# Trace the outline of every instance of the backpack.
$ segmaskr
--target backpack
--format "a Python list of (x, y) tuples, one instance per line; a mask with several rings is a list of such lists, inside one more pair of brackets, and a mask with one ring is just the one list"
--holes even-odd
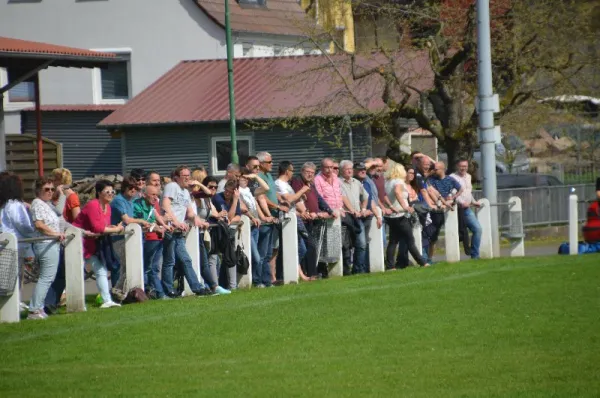
[(148, 300), (148, 298), (144, 291), (140, 288), (132, 288), (128, 293), (126, 297), (123, 301), (123, 304), (125, 304), (140, 303)]

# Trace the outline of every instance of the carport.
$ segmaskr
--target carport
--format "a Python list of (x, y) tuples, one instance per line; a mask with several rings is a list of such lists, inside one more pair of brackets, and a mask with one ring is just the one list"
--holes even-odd
[(99, 52), (76, 48), (4, 37), (0, 37), (0, 68), (6, 68), (8, 76), (8, 84), (0, 88), (0, 171), (6, 170), (6, 152), (4, 110), (4, 94), (21, 82), (34, 82), (35, 96), (37, 141), (37, 159), (39, 176), (43, 176), (43, 152), (42, 129), (40, 95), (39, 72), (49, 67), (88, 68), (106, 68), (109, 63), (122, 60), (116, 54)]

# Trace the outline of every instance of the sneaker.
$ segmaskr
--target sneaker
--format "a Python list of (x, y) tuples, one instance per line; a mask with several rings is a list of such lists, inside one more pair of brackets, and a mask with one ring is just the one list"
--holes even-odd
[(231, 294), (231, 291), (226, 289), (222, 287), (217, 285), (214, 292), (215, 292), (216, 295), (226, 295)]
[(112, 301), (110, 301), (103, 303), (100, 307), (101, 309), (105, 309), (113, 307), (121, 307), (121, 304), (116, 303)]
[(211, 289), (207, 288), (203, 288), (198, 291), (193, 293), (200, 297), (206, 297), (211, 296), (215, 294)]
[(254, 286), (256, 287), (254, 288), (265, 288), (265, 285), (263, 284), (259, 284)]
[(48, 315), (42, 310), (37, 310), (39, 311), (34, 311), (29, 313), (27, 319), (30, 320), (38, 320), (47, 319), (48, 317)]

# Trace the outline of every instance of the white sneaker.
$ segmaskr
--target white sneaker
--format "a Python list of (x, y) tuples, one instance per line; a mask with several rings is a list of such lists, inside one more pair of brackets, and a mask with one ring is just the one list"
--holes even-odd
[(121, 307), (121, 305), (112, 301), (109, 301), (104, 303), (99, 307), (103, 309), (114, 307)]

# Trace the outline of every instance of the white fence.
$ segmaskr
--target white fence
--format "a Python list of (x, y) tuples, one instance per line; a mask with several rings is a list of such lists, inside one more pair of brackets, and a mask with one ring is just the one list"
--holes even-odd
[[(67, 238), (64, 243), (67, 301), (66, 299), (67, 312), (77, 312), (86, 311), (84, 277), (83, 237), (81, 229), (70, 227), (65, 234)], [(126, 286), (144, 288), (143, 249), (142, 230), (138, 224), (130, 224), (125, 230)], [(298, 283), (298, 238), (297, 219), (295, 213), (288, 213), (282, 225), (282, 243), (283, 275), (284, 283)], [(524, 256), (522, 224), (518, 225), (517, 220), (522, 220), (521, 201), (518, 197), (510, 197), (507, 203), (496, 204), (507, 207), (511, 223), (508, 236), (511, 241), (511, 256)], [(385, 268), (384, 248), (382, 230), (378, 228), (376, 218), (372, 218), (368, 239), (370, 268), (370, 272), (383, 272)], [(458, 212), (453, 209), (446, 212), (445, 230), (446, 242), (446, 262), (460, 262), (460, 252), (458, 226)], [(238, 276), (238, 288), (250, 288), (252, 284), (251, 221), (244, 215), (236, 237), (236, 243), (242, 247), (251, 265), (246, 274)], [(487, 199), (482, 199), (483, 206), (476, 213), (483, 230), (480, 252), (482, 258), (492, 258), (498, 255), (492, 252), (490, 212), (490, 205)], [(6, 296), (0, 296), (0, 320), (4, 322), (19, 322), (19, 283), (15, 284), (14, 292)], [(186, 247), (191, 258), (194, 271), (201, 282), (200, 264), (201, 259), (199, 229), (193, 226), (186, 236)], [(0, 249), (17, 250), (19, 243), (14, 235), (5, 233), (0, 235)], [(341, 248), (337, 263), (333, 264), (330, 272), (330, 276), (343, 276), (343, 260)], [(413, 231), (417, 248), (422, 251), (421, 227), (418, 223)], [(327, 222), (341, 229), (341, 220), (338, 218)], [(15, 257), (14, 264), (11, 265), (17, 273), (19, 259)], [(192, 294), (186, 280), (185, 293)], [(379, 215), (381, 210), (376, 209)]]

